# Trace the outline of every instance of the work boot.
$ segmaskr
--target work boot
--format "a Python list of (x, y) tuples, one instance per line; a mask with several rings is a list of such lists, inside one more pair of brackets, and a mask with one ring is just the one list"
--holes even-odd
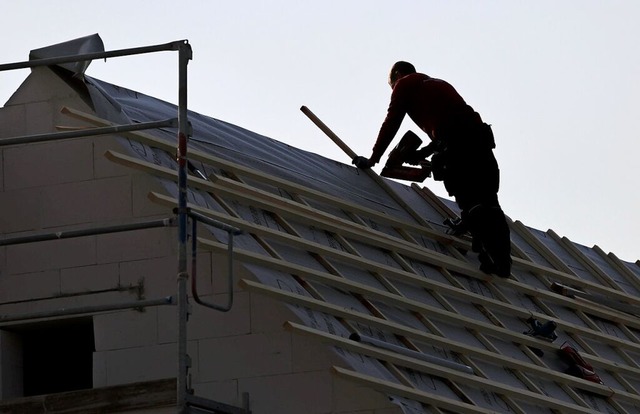
[(463, 215), (463, 221), (466, 223), (473, 238), (472, 249), (480, 254), (478, 257), (481, 263), (480, 270), (489, 274), (494, 274), (502, 278), (510, 278), (512, 260), (510, 254), (511, 249), (509, 228), (504, 217), (504, 214), (499, 207), (487, 207), (483, 205), (476, 205)]
[(505, 259), (502, 261), (497, 261), (484, 250), (479, 253), (478, 258), (481, 263), (480, 266), (480, 270), (485, 273), (490, 274), (494, 274), (502, 278), (509, 278), (511, 273), (511, 259)]

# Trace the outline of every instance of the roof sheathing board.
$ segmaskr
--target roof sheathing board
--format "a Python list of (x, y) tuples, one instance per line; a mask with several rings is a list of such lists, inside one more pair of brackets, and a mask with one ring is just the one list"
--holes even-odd
[[(451, 375), (438, 367), (394, 362), (395, 353), (374, 358), (344, 358), (358, 375), (336, 370), (340, 374), (387, 392), (425, 403), (427, 407), (470, 412), (546, 412), (569, 409), (578, 412), (632, 412), (640, 407), (637, 385), (640, 371), (634, 359), (640, 352), (637, 317), (606, 309), (596, 303), (563, 297), (547, 290), (552, 277), (562, 272), (565, 281), (575, 281), (578, 287), (604, 283), (602, 275), (594, 274), (590, 262), (596, 253), (581, 246), (579, 258), (551, 235), (516, 225), (517, 250), (533, 253), (537, 264), (514, 268), (514, 280), (495, 280), (478, 272), (474, 255), (459, 253), (469, 244), (449, 238), (439, 232), (450, 202), (439, 204), (432, 195), (425, 197), (415, 189), (392, 183), (392, 188), (431, 225), (431, 229), (416, 227), (416, 221), (372, 181), (349, 166), (304, 152), (223, 122), (193, 114), (194, 135), (191, 148), (228, 160), (224, 165), (203, 159), (196, 161), (212, 182), (190, 190), (190, 201), (206, 212), (235, 217), (250, 233), (236, 238), (240, 260), (246, 261), (259, 282), (246, 282), (247, 288), (277, 298), (290, 305), (310, 330), (305, 333), (334, 343), (354, 331), (474, 368), (474, 376)], [(176, 110), (171, 105), (91, 79), (136, 122), (172, 117)], [(603, 386), (565, 375), (554, 352), (564, 339), (571, 341), (606, 379)], [(125, 142), (135, 159), (128, 164), (155, 174), (154, 165), (176, 171), (169, 146), (132, 144)], [(552, 344), (521, 334), (527, 329), (526, 318), (531, 315), (558, 322), (560, 338)], [(616, 273), (606, 287), (621, 290), (620, 284), (636, 286), (627, 274)], [(168, 195), (175, 197), (177, 191), (170, 175), (163, 178)], [(468, 385), (483, 377), (487, 385), (480, 394)], [(116, 119), (119, 108), (99, 112), (100, 117)], [(371, 352), (364, 345), (352, 344), (360, 353)], [(375, 215), (366, 208), (383, 212), (389, 221), (383, 223), (384, 216)], [(338, 209), (332, 204), (330, 196), (343, 201)], [(567, 271), (578, 268), (582, 281)], [(531, 348), (544, 350), (544, 357), (537, 357)], [(224, 234), (218, 232), (211, 237), (224, 242)], [(205, 186), (211, 185), (223, 191), (214, 194)], [(513, 377), (518, 378), (518, 387), (512, 389)], [(270, 176), (284, 180), (285, 188)], [(216, 249), (215, 240), (204, 246)], [(309, 187), (312, 192), (288, 183)], [(246, 168), (234, 168), (233, 162)], [(555, 273), (544, 269), (555, 267)]]

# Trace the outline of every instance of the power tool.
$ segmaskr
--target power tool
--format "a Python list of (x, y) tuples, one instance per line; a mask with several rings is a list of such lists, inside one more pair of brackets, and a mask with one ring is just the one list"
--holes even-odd
[[(394, 149), (390, 153), (386, 163), (380, 174), (385, 177), (409, 181), (421, 182), (431, 175), (431, 162), (420, 156), (418, 149), (423, 142), (416, 134), (411, 131), (407, 131)], [(412, 167), (403, 165), (404, 163), (418, 166), (420, 167)]]

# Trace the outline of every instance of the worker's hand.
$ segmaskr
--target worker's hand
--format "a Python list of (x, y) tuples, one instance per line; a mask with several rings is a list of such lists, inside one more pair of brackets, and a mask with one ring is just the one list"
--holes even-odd
[(363, 156), (357, 156), (352, 160), (352, 164), (356, 166), (356, 167), (360, 169), (364, 169), (371, 168), (374, 164), (367, 158)]

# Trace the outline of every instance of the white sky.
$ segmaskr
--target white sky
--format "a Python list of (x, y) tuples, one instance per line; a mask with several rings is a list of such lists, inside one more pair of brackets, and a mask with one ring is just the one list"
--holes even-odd
[[(551, 229), (575, 242), (590, 246), (595, 244), (629, 262), (640, 258), (640, 193), (638, 189), (640, 143), (637, 129), (640, 92), (640, 2), (633, 0), (451, 1), (402, 0), (244, 1), (120, 1), (99, 2), (68, 0), (64, 2), (0, 0), (0, 33), (3, 43), (0, 64), (27, 60), (30, 50), (99, 32), (108, 51), (188, 39), (195, 54), (189, 66), (189, 108), (336, 160), (350, 162), (343, 152), (298, 110), (305, 104), (356, 152), (368, 156), (387, 108), (390, 91), (386, 81), (389, 68), (397, 60), (409, 60), (420, 71), (449, 81), (494, 129), (502, 175), (500, 198), (504, 211), (513, 219), (540, 230)], [(152, 55), (96, 61), (87, 70), (88, 75), (175, 103), (177, 99), (177, 55), (171, 51)], [(0, 73), (0, 100), (2, 104), (28, 74), (27, 70)], [(441, 196), (447, 196), (442, 186), (429, 179), (424, 183)], [(397, 137), (407, 130), (420, 131), (408, 120)]]

